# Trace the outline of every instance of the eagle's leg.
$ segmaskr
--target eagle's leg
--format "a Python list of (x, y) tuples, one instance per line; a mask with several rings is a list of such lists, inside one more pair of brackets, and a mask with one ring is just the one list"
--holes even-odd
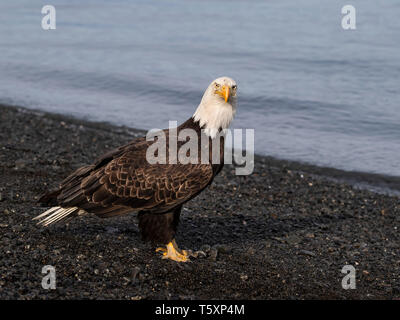
[(155, 214), (147, 212), (143, 212), (139, 213), (139, 226), (143, 239), (149, 241), (166, 244), (166, 247), (161, 247), (156, 249), (156, 252), (162, 252), (162, 259), (170, 259), (175, 261), (184, 262), (189, 261), (189, 256), (187, 251), (179, 249), (176, 243), (175, 238), (176, 231), (178, 226), (181, 209), (181, 205), (172, 211), (161, 214)]

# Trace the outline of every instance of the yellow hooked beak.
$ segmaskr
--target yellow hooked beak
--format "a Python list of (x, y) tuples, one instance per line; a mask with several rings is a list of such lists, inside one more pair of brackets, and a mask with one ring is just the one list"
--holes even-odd
[(223, 85), (221, 89), (216, 91), (216, 93), (220, 95), (220, 96), (224, 98), (225, 102), (227, 102), (229, 98), (230, 94), (230, 90), (229, 86)]

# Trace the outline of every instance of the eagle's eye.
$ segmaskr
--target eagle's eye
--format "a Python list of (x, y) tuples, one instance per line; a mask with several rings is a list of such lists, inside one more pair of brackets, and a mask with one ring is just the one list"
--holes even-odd
[(220, 84), (216, 83), (215, 82), (215, 87), (218, 88), (220, 87)]
[(236, 90), (237, 89), (237, 85), (233, 85), (232, 88), (234, 90)]

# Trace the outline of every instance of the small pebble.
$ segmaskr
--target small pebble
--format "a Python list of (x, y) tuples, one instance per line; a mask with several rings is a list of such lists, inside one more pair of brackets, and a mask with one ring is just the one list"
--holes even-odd
[(300, 250), (300, 252), (301, 254), (310, 256), (315, 257), (316, 255), (316, 254), (310, 251), (306, 250)]

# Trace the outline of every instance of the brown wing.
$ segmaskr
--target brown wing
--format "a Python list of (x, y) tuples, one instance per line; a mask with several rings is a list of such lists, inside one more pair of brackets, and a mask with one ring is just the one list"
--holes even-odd
[(90, 203), (97, 204), (97, 208), (92, 211), (99, 215), (111, 216), (118, 212), (108, 211), (113, 207), (125, 207), (125, 209), (145, 210), (153, 212), (165, 212), (189, 200), (200, 192), (212, 181), (213, 175), (212, 166), (205, 164), (167, 164), (163, 165), (155, 164), (149, 164), (143, 156), (139, 158), (135, 152), (128, 152), (113, 160), (104, 167), (95, 172), (83, 180), (81, 186), (84, 194)]
[(147, 210), (158, 213), (165, 212), (189, 200), (203, 190), (213, 179), (212, 165), (206, 164), (149, 164), (146, 159), (146, 151), (150, 143), (143, 139), (140, 139), (113, 151), (103, 156), (93, 165), (79, 169), (69, 177), (63, 181), (57, 198), (59, 206), (76, 206), (87, 211), (92, 212), (102, 217), (106, 217), (118, 215), (133, 211)]

